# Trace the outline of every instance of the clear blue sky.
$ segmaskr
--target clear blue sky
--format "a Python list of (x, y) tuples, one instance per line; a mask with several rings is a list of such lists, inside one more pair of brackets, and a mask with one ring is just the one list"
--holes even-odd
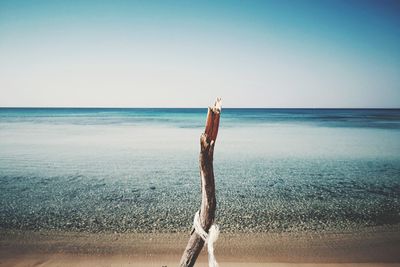
[(400, 1), (326, 1), (197, 1), (13, 1), (0, 0), (0, 106), (84, 106), (127, 107), (202, 107), (212, 103), (215, 96), (221, 96), (226, 107), (400, 107)]

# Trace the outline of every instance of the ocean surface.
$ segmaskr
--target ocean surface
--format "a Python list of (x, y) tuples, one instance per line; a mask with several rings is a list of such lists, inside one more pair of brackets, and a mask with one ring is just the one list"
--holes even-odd
[[(98, 233), (107, 232), (190, 232), (193, 217), (200, 204), (200, 182), (198, 165), (199, 139), (204, 127), (207, 109), (140, 109), (0, 108), (0, 229), (77, 231)], [(223, 232), (350, 231), (373, 226), (400, 224), (400, 110), (364, 109), (223, 109), (214, 157), (217, 200), (217, 222)]]

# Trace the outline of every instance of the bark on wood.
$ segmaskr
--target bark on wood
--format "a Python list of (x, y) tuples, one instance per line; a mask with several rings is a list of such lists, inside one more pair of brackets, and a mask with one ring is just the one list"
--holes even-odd
[[(213, 155), (215, 143), (218, 132), (221, 107), (221, 99), (218, 97), (213, 107), (209, 107), (206, 122), (205, 131), (200, 138), (200, 152), (199, 161), (201, 182), (202, 200), (200, 210), (200, 222), (203, 229), (208, 233), (209, 229), (214, 222), (216, 205), (215, 188), (213, 165)], [(203, 239), (193, 230), (180, 262), (180, 267), (190, 267), (194, 265), (200, 252), (204, 245)]]

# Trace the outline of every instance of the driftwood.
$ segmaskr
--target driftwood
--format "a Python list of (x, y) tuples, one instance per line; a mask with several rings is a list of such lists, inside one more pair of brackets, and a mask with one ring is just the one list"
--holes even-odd
[[(213, 107), (209, 107), (206, 122), (205, 131), (200, 138), (200, 147), (201, 147), (199, 159), (201, 182), (202, 200), (200, 210), (200, 222), (203, 229), (208, 232), (214, 221), (216, 206), (215, 187), (213, 167), (213, 155), (215, 143), (218, 132), (221, 108), (221, 99), (218, 97)], [(195, 266), (194, 265), (200, 252), (204, 245), (203, 239), (193, 230), (180, 262), (181, 267)]]

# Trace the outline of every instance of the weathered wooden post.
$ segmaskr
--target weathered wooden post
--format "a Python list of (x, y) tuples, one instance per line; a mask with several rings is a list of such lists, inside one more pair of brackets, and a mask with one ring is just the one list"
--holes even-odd
[[(221, 109), (221, 99), (217, 98), (213, 107), (209, 107), (206, 122), (205, 131), (200, 138), (200, 152), (199, 161), (201, 182), (202, 200), (199, 215), (200, 225), (205, 232), (208, 232), (214, 221), (216, 208), (215, 185), (213, 167), (213, 153), (218, 132)], [(180, 262), (181, 267), (195, 266), (194, 265), (200, 252), (204, 245), (204, 239), (193, 229), (189, 240)]]

